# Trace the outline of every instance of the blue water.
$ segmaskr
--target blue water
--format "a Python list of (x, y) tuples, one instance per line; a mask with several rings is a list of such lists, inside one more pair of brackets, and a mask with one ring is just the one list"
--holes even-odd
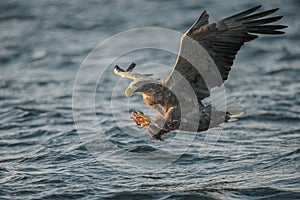
[[(300, 35), (300, 4), (298, 0), (249, 1), (245, 2), (232, 0), (224, 1), (149, 1), (143, 0), (123, 1), (119, 0), (85, 1), (34, 0), (22, 1), (1, 1), (0, 8), (0, 165), (0, 199), (300, 199), (300, 125), (300, 47), (299, 43)], [(94, 70), (107, 60), (104, 55), (85, 63), (84, 60), (98, 43), (116, 34), (134, 28), (149, 26), (162, 27), (184, 32), (200, 14), (203, 9), (207, 9), (211, 16), (211, 22), (258, 4), (263, 4), (264, 9), (280, 7), (279, 13), (285, 16), (281, 23), (289, 26), (284, 36), (263, 37), (245, 46), (240, 53), (225, 85), (230, 94), (238, 98), (246, 113), (239, 121), (226, 124), (219, 136), (211, 132), (211, 137), (206, 136), (210, 133), (188, 134), (177, 131), (169, 134), (164, 142), (152, 141), (144, 129), (138, 129), (129, 119), (128, 110), (130, 105), (143, 106), (140, 96), (134, 96), (129, 101), (124, 95), (123, 90), (129, 82), (114, 75), (112, 69), (108, 68), (96, 84), (90, 81), (94, 74), (87, 71), (81, 73), (87, 78), (79, 86), (83, 94), (95, 94), (95, 113), (87, 112), (88, 102), (83, 102), (81, 106), (72, 109), (72, 95), (77, 73), (82, 63), (93, 66)], [(134, 61), (138, 64), (159, 63), (172, 66), (175, 56), (165, 52), (146, 49), (121, 56), (114, 64), (127, 65)], [(84, 126), (92, 121), (93, 115), (97, 117), (96, 126), (101, 127), (101, 132)], [(74, 113), (81, 118), (74, 123)], [(117, 49), (107, 47), (106, 51), (113, 52)], [(125, 41), (129, 47), (135, 42)], [(164, 68), (167, 73), (171, 68)]]

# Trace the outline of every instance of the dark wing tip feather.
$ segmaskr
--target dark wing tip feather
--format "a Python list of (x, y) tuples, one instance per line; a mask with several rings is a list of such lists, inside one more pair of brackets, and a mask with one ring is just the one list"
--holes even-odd
[[(248, 33), (261, 34), (273, 34), (271, 35), (280, 34), (284, 34), (284, 32), (282, 31), (277, 31), (279, 30), (287, 28), (289, 26), (283, 25), (266, 25), (279, 20), (282, 19), (283, 16), (278, 16), (274, 17), (266, 18), (261, 19), (261, 17), (264, 17), (269, 15), (272, 14), (278, 10), (277, 8), (275, 9), (274, 9), (263, 12), (249, 16), (246, 17), (242, 19), (239, 20), (244, 22), (242, 23)], [(255, 19), (257, 20), (252, 20)]]
[(253, 20), (267, 16), (272, 14), (279, 10), (279, 8), (275, 8), (275, 9), (268, 10), (266, 11), (251, 15), (243, 17), (243, 18), (236, 19), (236, 21), (241, 21), (243, 22)]
[(231, 16), (224, 19), (224, 21), (230, 21), (228, 20), (238, 19), (248, 15), (256, 11), (263, 6), (261, 5), (257, 5), (259, 6), (256, 6), (247, 10)]
[(133, 71), (134, 67), (135, 68), (136, 65), (133, 61), (130, 66), (127, 68), (126, 72), (130, 72)]
[(284, 25), (266, 25), (277, 21), (281, 19), (282, 19), (283, 16), (277, 16), (273, 17), (265, 18), (264, 17), (271, 15), (279, 10), (279, 8), (276, 8), (261, 12), (257, 13), (253, 13), (261, 6), (257, 6), (255, 7), (250, 9), (233, 16), (228, 19), (231, 19), (223, 22), (228, 23), (228, 26), (234, 26), (238, 25), (235, 23), (241, 23), (240, 27), (244, 27), (244, 30), (249, 33), (260, 34), (283, 34), (284, 32), (277, 30), (283, 29), (288, 27)]
[(254, 30), (248, 31), (255, 34), (262, 34), (277, 35), (283, 34), (286, 32), (274, 30), (260, 29), (256, 29)]
[(277, 21), (283, 18), (283, 16), (275, 16), (277, 17), (272, 17), (268, 18), (260, 19), (247, 22), (243, 22), (243, 24), (250, 25), (259, 25), (272, 23)]
[(209, 20), (209, 14), (207, 14), (207, 10), (204, 10), (200, 16), (194, 23), (191, 27), (192, 28), (188, 29), (187, 33), (189, 33), (189, 32), (197, 29), (209, 23), (208, 18)]
[(202, 19), (205, 23), (207, 21), (208, 23), (208, 18), (209, 16), (207, 12), (207, 10), (204, 10), (200, 16), (195, 23), (196, 24), (200, 22)]
[(116, 70), (120, 72), (124, 72), (124, 70), (117, 65), (114, 67), (114, 70)]

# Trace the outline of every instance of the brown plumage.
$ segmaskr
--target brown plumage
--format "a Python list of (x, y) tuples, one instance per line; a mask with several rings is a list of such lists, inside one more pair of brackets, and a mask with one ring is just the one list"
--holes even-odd
[[(188, 30), (181, 38), (181, 42), (180, 51), (175, 65), (170, 75), (160, 81), (152, 78), (148, 75), (143, 75), (131, 73), (135, 66), (134, 62), (126, 71), (117, 66), (115, 68), (115, 73), (123, 77), (130, 78), (134, 80), (125, 91), (126, 97), (136, 92), (141, 92), (145, 103), (158, 112), (158, 116), (146, 127), (152, 138), (161, 140), (163, 135), (173, 130), (179, 130), (195, 132), (205, 131), (209, 128), (217, 126), (224, 122), (230, 121), (235, 117), (240, 116), (240, 112), (235, 113), (228, 110), (219, 110), (210, 105), (204, 106), (201, 101), (210, 95), (210, 90), (221, 85), (227, 79), (237, 53), (244, 44), (257, 38), (259, 34), (268, 34), (275, 35), (285, 33), (279, 30), (288, 27), (283, 25), (271, 25), (269, 24), (280, 20), (283, 16), (266, 17), (278, 11), (278, 9), (272, 9), (264, 12), (254, 13), (262, 6), (257, 6), (232, 16), (226, 18), (216, 23), (208, 23), (209, 16), (205, 10), (199, 18)], [(211, 116), (214, 111), (214, 117)]]

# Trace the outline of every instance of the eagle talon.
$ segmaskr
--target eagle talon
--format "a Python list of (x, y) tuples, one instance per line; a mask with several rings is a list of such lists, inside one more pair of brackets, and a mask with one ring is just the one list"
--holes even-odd
[(130, 116), (131, 120), (133, 120), (138, 126), (139, 127), (143, 127), (147, 126), (151, 123), (151, 119), (149, 117), (145, 116), (143, 112), (139, 111), (136, 111), (132, 109), (130, 109), (131, 113), (131, 118)]
[(139, 109), (138, 112), (142, 114), (143, 115), (145, 114), (141, 111)]

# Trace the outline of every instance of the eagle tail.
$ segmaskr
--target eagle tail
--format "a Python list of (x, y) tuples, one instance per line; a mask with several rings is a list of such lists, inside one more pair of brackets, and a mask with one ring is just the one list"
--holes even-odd
[(230, 122), (237, 121), (239, 117), (241, 117), (244, 113), (243, 109), (241, 105), (240, 101), (239, 101), (234, 97), (229, 97), (227, 100), (226, 115), (225, 122)]
[[(238, 101), (235, 97), (228, 95), (228, 91), (218, 88), (214, 88), (214, 98), (212, 98), (211, 103), (213, 107), (214, 110), (220, 111), (224, 113), (226, 113), (225, 118), (225, 122), (232, 122), (238, 120), (238, 117), (241, 117), (244, 113), (243, 108), (241, 105), (240, 101)], [(225, 95), (225, 99), (224, 97)]]
[(226, 116), (225, 122), (233, 122), (239, 120), (237, 119), (245, 113), (243, 112), (241, 112), (236, 114), (232, 114), (228, 112), (227, 111)]

